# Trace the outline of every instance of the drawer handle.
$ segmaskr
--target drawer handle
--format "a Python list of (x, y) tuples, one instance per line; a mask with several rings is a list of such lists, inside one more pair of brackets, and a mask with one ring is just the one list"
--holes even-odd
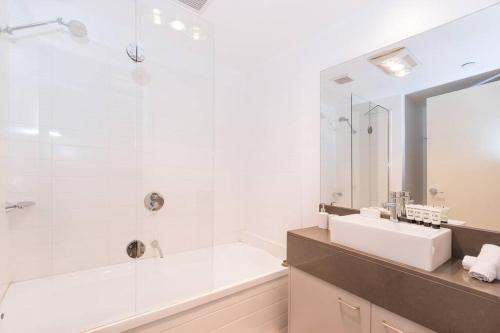
[(387, 322), (386, 321), (382, 321), (381, 324), (386, 327), (394, 331), (394, 332), (401, 333), (405, 333), (404, 331), (397, 328), (393, 326)]
[(346, 302), (339, 297), (338, 300), (339, 303), (351, 309), (352, 310), (356, 310), (354, 311), (360, 310), (360, 307), (358, 306), (354, 306)]

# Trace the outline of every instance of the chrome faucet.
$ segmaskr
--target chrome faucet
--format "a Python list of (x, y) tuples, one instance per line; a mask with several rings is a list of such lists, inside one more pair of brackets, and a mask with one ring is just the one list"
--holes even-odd
[(151, 243), (152, 248), (156, 249), (158, 252), (160, 258), (164, 258), (164, 256), (163, 252), (161, 248), (158, 240), (153, 240)]
[(399, 221), (399, 217), (406, 217), (406, 205), (412, 202), (410, 199), (410, 193), (405, 191), (401, 191), (399, 192), (390, 192), (389, 201), (382, 206), (390, 211), (390, 220), (395, 222)]
[(395, 202), (388, 202), (383, 204), (383, 207), (389, 210), (390, 212), (390, 220), (396, 222), (398, 222), (397, 215), (397, 206)]
[(404, 191), (400, 191), (402, 192), (399, 192), (400, 207), (400, 211), (398, 215), (398, 217), (406, 217), (406, 206), (411, 203), (413, 203), (413, 199), (412, 201), (411, 198), (410, 192)]

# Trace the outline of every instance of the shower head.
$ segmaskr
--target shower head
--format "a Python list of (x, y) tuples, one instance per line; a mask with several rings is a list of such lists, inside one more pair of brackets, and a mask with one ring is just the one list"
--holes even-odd
[(338, 119), (339, 122), (347, 122), (348, 126), (351, 128), (352, 134), (356, 134), (357, 132), (352, 126), (349, 119), (343, 116)]
[(72, 20), (66, 23), (61, 19), (60, 20), (59, 24), (66, 26), (71, 34), (76, 37), (81, 38), (83, 38), (87, 36), (87, 29), (85, 25), (80, 21), (76, 20)]
[(54, 20), (45, 21), (39, 22), (18, 26), (11, 27), (9, 26), (4, 27), (0, 27), (0, 33), (6, 33), (12, 35), (15, 31), (38, 27), (43, 26), (54, 24), (58, 24), (66, 27), (72, 35), (79, 38), (83, 38), (87, 36), (87, 30), (85, 25), (81, 22), (76, 20), (72, 20), (65, 23), (62, 17), (59, 17)]

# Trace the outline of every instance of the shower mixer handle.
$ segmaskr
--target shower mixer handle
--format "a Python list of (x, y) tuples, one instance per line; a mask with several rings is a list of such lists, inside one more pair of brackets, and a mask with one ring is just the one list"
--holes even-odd
[(144, 200), (144, 204), (146, 208), (147, 209), (154, 212), (160, 210), (163, 206), (165, 202), (165, 200), (162, 195), (156, 192), (152, 192), (148, 194), (147, 194)]

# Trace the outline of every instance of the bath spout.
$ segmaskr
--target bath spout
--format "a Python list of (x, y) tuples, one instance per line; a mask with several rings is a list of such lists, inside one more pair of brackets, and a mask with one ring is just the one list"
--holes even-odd
[(158, 240), (153, 240), (151, 244), (152, 248), (156, 249), (158, 252), (160, 258), (164, 258), (164, 256), (163, 252), (161, 248)]

